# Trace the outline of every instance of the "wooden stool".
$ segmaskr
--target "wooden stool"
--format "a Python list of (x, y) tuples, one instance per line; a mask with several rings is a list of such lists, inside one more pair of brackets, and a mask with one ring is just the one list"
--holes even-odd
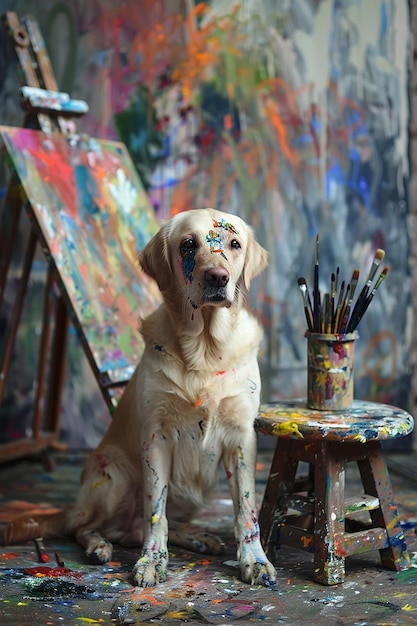
[[(345, 578), (345, 557), (373, 550), (379, 549), (383, 567), (397, 571), (409, 567), (410, 560), (401, 526), (390, 480), (381, 449), (381, 441), (401, 437), (412, 432), (414, 424), (412, 416), (402, 409), (378, 403), (355, 401), (351, 409), (341, 412), (319, 411), (308, 409), (303, 399), (261, 406), (255, 426), (258, 431), (278, 438), (259, 518), (263, 545), (272, 560), (276, 557), (275, 551), (282, 543), (314, 553), (314, 580), (320, 584), (331, 585), (343, 582)], [(365, 494), (345, 500), (345, 465), (352, 461), (357, 462)], [(306, 477), (296, 477), (299, 462), (307, 462), (309, 470)], [(365, 512), (370, 516), (370, 523), (355, 519), (355, 514)]]

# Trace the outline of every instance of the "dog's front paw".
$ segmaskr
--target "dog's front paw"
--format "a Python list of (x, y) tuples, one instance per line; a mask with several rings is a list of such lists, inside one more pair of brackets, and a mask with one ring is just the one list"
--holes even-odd
[(240, 545), (238, 551), (238, 557), (242, 580), (252, 585), (262, 585), (268, 587), (273, 587), (276, 583), (276, 571), (274, 567), (267, 558), (258, 538), (253, 537), (249, 538), (245, 537), (245, 539)]
[(261, 585), (267, 587), (274, 587), (276, 583), (276, 571), (273, 565), (267, 560), (263, 562), (259, 561), (253, 562), (240, 562), (241, 577), (243, 581), (255, 586)]
[(166, 551), (162, 551), (158, 553), (154, 553), (147, 551), (144, 552), (135, 565), (133, 571), (133, 577), (134, 583), (138, 586), (145, 587), (154, 586), (159, 583), (165, 582), (167, 578), (167, 571), (168, 555)]

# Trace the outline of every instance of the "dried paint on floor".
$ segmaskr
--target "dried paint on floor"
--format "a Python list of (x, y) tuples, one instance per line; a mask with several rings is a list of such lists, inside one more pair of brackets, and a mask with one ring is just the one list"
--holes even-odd
[[(346, 559), (346, 583), (325, 588), (312, 581), (312, 556), (282, 547), (277, 564), (278, 582), (275, 589), (253, 587), (239, 581), (233, 536), (232, 506), (225, 481), (220, 481), (218, 498), (199, 516), (198, 524), (222, 535), (228, 551), (223, 557), (204, 557), (170, 547), (169, 582), (154, 588), (139, 589), (132, 586), (130, 573), (137, 557), (137, 551), (115, 546), (114, 561), (104, 566), (95, 566), (88, 562), (81, 547), (69, 540), (48, 540), (44, 545), (50, 561), (41, 564), (34, 542), (0, 549), (0, 623), (21, 625), (46, 624), (53, 626), (60, 624), (179, 624), (183, 623), (208, 624), (263, 623), (294, 625), (316, 622), (352, 625), (413, 624), (417, 623), (417, 536), (414, 531), (417, 515), (417, 492), (414, 484), (403, 476), (391, 474), (402, 521), (412, 558), (412, 569), (398, 573), (382, 569), (377, 551)], [(58, 458), (54, 471), (46, 472), (42, 465), (28, 462), (20, 462), (0, 469), (0, 519), (4, 521), (12, 510), (27, 508), (31, 503), (42, 504), (43, 508), (60, 506), (71, 500), (76, 488), (84, 455)], [(260, 503), (272, 453), (267, 452), (259, 458), (257, 483)], [(347, 483), (354, 490), (356, 477), (347, 475)], [(402, 454), (402, 463), (417, 464), (414, 456), (406, 461)]]

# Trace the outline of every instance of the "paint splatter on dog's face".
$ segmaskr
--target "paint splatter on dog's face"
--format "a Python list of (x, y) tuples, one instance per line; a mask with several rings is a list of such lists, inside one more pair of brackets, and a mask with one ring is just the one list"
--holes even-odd
[(211, 229), (206, 237), (206, 241), (209, 245), (211, 253), (219, 253), (226, 259), (228, 258), (224, 254), (223, 242), (220, 234), (216, 231)]
[[(222, 255), (227, 261), (227, 257), (224, 252), (223, 238), (222, 229), (226, 232), (235, 235), (239, 234), (235, 227), (230, 222), (226, 222), (226, 221), (223, 217), (219, 220), (213, 219), (213, 229), (210, 229), (208, 235), (206, 235), (206, 240), (210, 247), (210, 252), (216, 252)], [(238, 240), (235, 240), (235, 248), (238, 244)]]
[(188, 292), (188, 300), (194, 309), (207, 305), (228, 307), (232, 304), (244, 262), (246, 241), (245, 236), (241, 238), (237, 229), (234, 225), (223, 217), (215, 217), (207, 213), (204, 220), (193, 224), (193, 230), (184, 233), (179, 242), (177, 261), (183, 280)]
[(229, 233), (238, 235), (238, 232), (232, 224), (228, 222), (223, 218), (219, 219), (221, 220), (213, 219), (213, 227), (206, 236), (206, 240), (210, 247), (210, 251), (213, 253), (220, 253), (227, 261), (227, 258), (224, 252), (223, 238), (221, 230), (223, 229), (224, 231)]
[(184, 274), (185, 280), (189, 283), (191, 283), (193, 279), (193, 273), (195, 265), (195, 257), (196, 249), (195, 240), (191, 237), (186, 239), (181, 243), (180, 248), (180, 254), (182, 269)]
[(232, 224), (228, 222), (223, 218), (219, 219), (221, 220), (217, 220), (213, 219), (213, 226), (216, 228), (221, 228), (230, 233), (234, 234), (238, 234), (238, 232)]
[[(206, 306), (230, 307), (238, 296), (241, 287), (247, 286), (246, 280), (251, 277), (252, 269), (247, 270), (247, 266), (251, 267), (252, 250), (262, 250), (254, 240), (251, 229), (237, 216), (231, 216), (212, 209), (201, 211), (190, 210), (173, 218), (168, 235), (173, 244), (172, 270), (174, 269), (176, 289), (179, 293), (186, 289), (186, 298), (194, 310)], [(264, 255), (257, 252), (260, 263), (264, 265)]]

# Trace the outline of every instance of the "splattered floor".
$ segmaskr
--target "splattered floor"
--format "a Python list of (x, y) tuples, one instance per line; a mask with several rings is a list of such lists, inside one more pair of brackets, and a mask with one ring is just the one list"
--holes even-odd
[[(81, 548), (71, 541), (49, 540), (45, 546), (50, 561), (41, 564), (34, 543), (0, 548), (0, 624), (25, 625), (151, 624), (178, 625), (182, 623), (229, 625), (240, 623), (267, 623), (294, 626), (308, 622), (341, 625), (400, 625), (417, 624), (417, 536), (414, 531), (417, 520), (417, 453), (386, 454), (413, 565), (412, 569), (398, 573), (381, 569), (378, 551), (347, 559), (347, 576), (344, 584), (331, 587), (322, 587), (312, 581), (312, 557), (303, 553), (281, 548), (277, 565), (278, 581), (276, 589), (255, 588), (238, 581), (232, 534), (232, 506), (225, 482), (221, 477), (217, 499), (201, 514), (198, 523), (222, 535), (227, 545), (227, 554), (221, 558), (203, 557), (171, 547), (169, 582), (156, 588), (144, 590), (131, 587), (130, 572), (136, 559), (136, 552), (116, 546), (113, 562), (104, 567), (90, 565)], [(79, 453), (56, 455), (56, 466), (49, 472), (41, 463), (25, 460), (0, 467), (0, 522), (36, 503), (46, 509), (69, 502), (76, 489), (85, 454)], [(260, 505), (272, 452), (267, 450), (259, 455), (257, 480)], [(347, 471), (348, 490), (353, 494), (359, 482), (354, 466)]]

